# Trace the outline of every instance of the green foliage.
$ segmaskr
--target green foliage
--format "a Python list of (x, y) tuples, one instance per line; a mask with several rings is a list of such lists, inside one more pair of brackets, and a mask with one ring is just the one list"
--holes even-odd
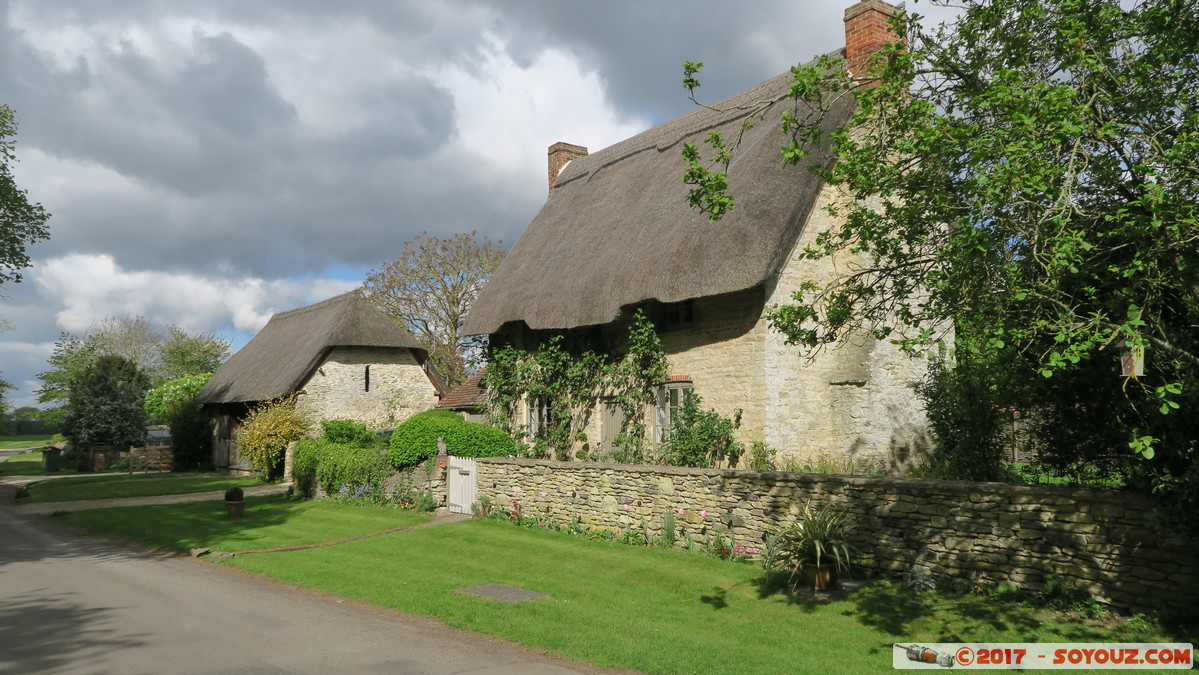
[(388, 459), (395, 468), (401, 470), (413, 467), (437, 454), (437, 442), (439, 437), (443, 439), (448, 454), (465, 457), (491, 457), (515, 454), (515, 444), (509, 436), (499, 429), (480, 424), (465, 421), (456, 412), (439, 410), (416, 414), (400, 425), (391, 436)]
[(378, 435), (371, 431), (363, 424), (348, 420), (323, 420), (321, 423), (323, 440), (337, 444), (346, 444), (364, 446), (377, 446), (380, 442)]
[(159, 347), (159, 356), (160, 368), (157, 376), (169, 380), (215, 372), (224, 361), (228, 359), (231, 342), (224, 338), (217, 337), (213, 331), (191, 335), (178, 326), (170, 325), (167, 329), (167, 336)]
[[(647, 432), (643, 410), (655, 400), (656, 387), (667, 378), (666, 359), (660, 341), (652, 324), (640, 309), (633, 315), (628, 334), (628, 351), (620, 358), (587, 350), (569, 349), (564, 336), (555, 334), (532, 352), (510, 345), (492, 346), (483, 382), (487, 392), (486, 404), (490, 421), (513, 437), (527, 440), (522, 453), (534, 457), (543, 457), (551, 453), (559, 460), (569, 459), (571, 446), (586, 426), (597, 396), (604, 396), (624, 412), (624, 423), (617, 437), (616, 461), (641, 462), (647, 458)], [(544, 427), (533, 437), (515, 423), (519, 406), (537, 398), (547, 403), (548, 409)]]
[(286, 448), (291, 442), (299, 440), (308, 433), (312, 425), (304, 413), (297, 407), (295, 397), (291, 396), (260, 404), (251, 410), (235, 434), (233, 442), (241, 457), (249, 460), (256, 470), (268, 478), (274, 478), (281, 474), (282, 464)]
[(312, 441), (320, 445), (315, 475), (315, 482), (327, 495), (334, 496), (348, 494), (354, 490), (370, 492), (372, 496), (382, 496), (384, 489), (384, 483), (393, 471), (380, 449), (374, 446), (366, 446), (334, 443), (322, 440)]
[(30, 260), (26, 252), (26, 246), (48, 238), (50, 233), (45, 223), (50, 216), (39, 203), (29, 203), (27, 191), (17, 187), (11, 167), (16, 161), (14, 138), (17, 128), (13, 110), (6, 105), (0, 105), (0, 284), (21, 282), (22, 276), (19, 270), (30, 266)]
[(951, 368), (943, 362), (934, 362), (918, 392), (924, 402), (935, 445), (924, 461), (929, 475), (944, 479), (990, 481), (999, 480), (1006, 445), (1005, 433), (1010, 427), (1010, 419), (989, 384), (991, 363), (962, 359)]
[(777, 454), (775, 450), (766, 443), (761, 441), (755, 441), (751, 444), (750, 451), (749, 463), (746, 468), (756, 471), (771, 471), (775, 469), (774, 464), (774, 459)]
[(43, 419), (56, 426), (61, 425), (66, 415), (66, 404), (68, 400), (71, 386), (93, 362), (99, 354), (98, 346), (66, 332), (61, 332), (55, 343), (52, 354), (48, 361), (51, 369), (36, 375), (42, 384), (37, 388), (38, 402), (52, 405), (43, 412)]
[(796, 522), (782, 528), (777, 534), (773, 535), (771, 562), (777, 569), (794, 574), (809, 566), (819, 566), (831, 561), (841, 573), (848, 572), (853, 549), (846, 538), (855, 528), (843, 512), (831, 504), (815, 509), (809, 501), (802, 505)]
[(146, 419), (143, 402), (148, 383), (145, 374), (131, 362), (121, 357), (105, 355), (98, 358), (84, 370), (78, 379), (71, 383), (63, 429), (64, 435), (75, 445), (82, 448), (103, 444), (121, 450), (144, 441)]
[(191, 471), (211, 468), (212, 460), (212, 424), (202, 405), (192, 399), (187, 399), (173, 406), (166, 419), (171, 431), (173, 455), (172, 468), (177, 471)]
[[(871, 72), (849, 72), (841, 59), (826, 57), (795, 69), (784, 125), (795, 139), (780, 153), (787, 164), (803, 164), (811, 149), (828, 143), (837, 161), (808, 167), (829, 184), (843, 189), (847, 199), (828, 208), (836, 225), (802, 253), (805, 259), (853, 260), (854, 272), (826, 284), (808, 283), (789, 305), (772, 308), (770, 322), (792, 342), (812, 349), (866, 332), (915, 350), (928, 350), (953, 327), (957, 351), (1001, 351), (1024, 392), (1021, 412), (1045, 418), (1039, 429), (1064, 442), (1051, 447), (1060, 454), (1085, 446), (1062, 464), (1121, 453), (1138, 464), (1113, 459), (1144, 490), (1161, 496), (1175, 513), (1195, 513), (1199, 503), (1199, 457), (1194, 424), (1199, 388), (1199, 257), (1194, 254), (1199, 235), (1199, 119), (1193, 103), (1199, 80), (1193, 45), (1199, 44), (1199, 11), (1193, 3), (1153, 0), (1080, 2), (1076, 0), (983, 0), (969, 3), (948, 23), (934, 28), (913, 13), (900, 16), (908, 44), (892, 43), (873, 59)], [(1116, 376), (1121, 345), (1145, 353), (1146, 375), (1124, 380)], [(829, 135), (825, 113), (849, 95), (857, 101), (850, 120)], [(983, 438), (992, 423), (951, 421)]]
[(681, 406), (671, 420), (671, 425), (666, 435), (664, 461), (669, 464), (678, 466), (711, 467), (724, 463), (731, 467), (735, 466), (744, 449), (742, 444), (735, 440), (734, 431), (740, 427), (741, 411), (736, 412), (733, 419), (727, 419), (712, 410), (704, 410), (700, 408), (703, 399), (692, 391), (686, 391)]
[(193, 399), (212, 377), (211, 371), (172, 379), (146, 392), (144, 407), (151, 421), (159, 421), (166, 420), (170, 415), (173, 408), (185, 402)]
[(224, 496), (225, 501), (230, 501), (235, 502), (244, 500), (244, 493), (243, 488), (236, 486), (226, 489)]

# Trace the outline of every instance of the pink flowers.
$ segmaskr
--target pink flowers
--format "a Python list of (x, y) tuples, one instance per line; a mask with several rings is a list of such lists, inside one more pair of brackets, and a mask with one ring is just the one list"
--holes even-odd
[(684, 508), (680, 508), (676, 510), (678, 515), (682, 515), (685, 513), (685, 509)]
[(513, 497), (518, 497), (519, 490), (517, 489), (518, 490), (514, 490), (512, 494)]
[(701, 517), (706, 518), (707, 516), (707, 511), (702, 509), (700, 513)]
[(547, 496), (547, 494), (544, 490), (539, 493), (541, 498), (543, 498)]
[(622, 507), (624, 511), (629, 511), (631, 507), (627, 504), (626, 504)]

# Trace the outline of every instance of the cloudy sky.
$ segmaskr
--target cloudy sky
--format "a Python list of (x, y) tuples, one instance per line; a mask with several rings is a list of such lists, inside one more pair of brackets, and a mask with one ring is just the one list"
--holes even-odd
[(510, 246), (544, 202), (546, 147), (560, 139), (597, 150), (691, 109), (680, 83), (683, 60), (705, 61), (701, 93), (708, 101), (739, 91), (843, 44), (842, 3), (786, 0), (596, 1), (261, 0), (0, 0), (0, 101), (17, 111), (17, 182), (51, 213), (51, 239), (29, 249), (35, 263), (22, 282), (1, 288), (0, 312), (15, 328), (0, 336), (0, 371), (20, 389), (9, 397), (17, 405), (29, 405), (59, 331), (81, 333), (106, 316), (132, 314), (195, 331), (214, 330), (241, 346), (277, 312), (314, 302), (359, 285), (367, 273), (398, 254), (405, 241), (424, 231), (441, 236), (474, 230)]

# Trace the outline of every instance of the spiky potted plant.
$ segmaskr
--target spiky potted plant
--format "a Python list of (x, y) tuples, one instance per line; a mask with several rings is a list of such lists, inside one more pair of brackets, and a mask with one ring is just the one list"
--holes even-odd
[(229, 488), (225, 491), (225, 501), (227, 509), (227, 516), (230, 518), (242, 518), (244, 514), (244, 493), (242, 488), (234, 486)]
[(848, 573), (853, 549), (846, 538), (855, 527), (840, 509), (829, 503), (817, 510), (809, 501), (800, 508), (797, 520), (778, 533), (775, 538), (777, 565), (790, 573), (790, 582), (798, 589), (797, 579), (802, 579), (803, 583), (818, 592), (837, 589), (839, 575)]

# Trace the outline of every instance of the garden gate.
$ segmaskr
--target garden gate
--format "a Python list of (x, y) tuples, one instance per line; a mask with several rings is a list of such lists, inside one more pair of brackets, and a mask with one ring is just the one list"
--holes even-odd
[(451, 513), (471, 514), (471, 505), (477, 500), (477, 478), (476, 463), (475, 459), (453, 456), (448, 457), (448, 493), (447, 505)]

